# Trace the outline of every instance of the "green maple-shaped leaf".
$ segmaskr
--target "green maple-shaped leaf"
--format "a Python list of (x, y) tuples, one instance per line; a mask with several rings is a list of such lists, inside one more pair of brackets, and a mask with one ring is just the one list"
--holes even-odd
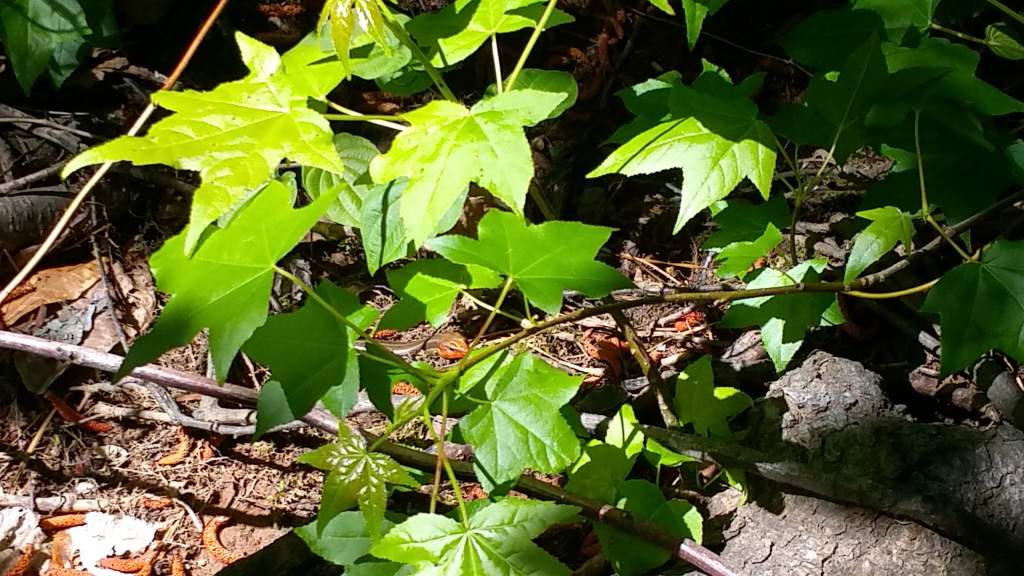
[(241, 346), (266, 319), (275, 263), (297, 244), (329, 206), (330, 198), (324, 197), (308, 207), (291, 210), (291, 194), (283, 184), (273, 181), (241, 210), (227, 227), (209, 232), (192, 256), (187, 256), (184, 249), (185, 233), (173, 237), (151, 258), (150, 263), (159, 289), (172, 295), (152, 330), (133, 344), (116, 377), (122, 377), (136, 367), (154, 360), (170, 348), (186, 345), (202, 328), (208, 328), (210, 349), (217, 378), (222, 381), (226, 378), (231, 362)]
[(2, 26), (4, 49), (10, 61), (16, 77), (26, 95), (40, 74), (45, 71), (65, 44), (71, 44), (77, 48), (92, 31), (87, 21), (86, 14), (78, 0), (7, 0), (0, 4), (0, 22)]
[(976, 70), (980, 60), (980, 55), (966, 46), (939, 38), (925, 37), (912, 47), (888, 43), (882, 45), (890, 73), (918, 68), (940, 69), (948, 72), (929, 85), (928, 96), (933, 99), (949, 100), (960, 106), (969, 108), (985, 115), (996, 116), (1024, 112), (1024, 103), (975, 77)]
[(674, 168), (682, 168), (683, 176), (681, 207), (673, 232), (678, 232), (690, 219), (713, 202), (724, 198), (747, 176), (767, 200), (769, 195), (776, 157), (773, 134), (769, 126), (759, 119), (757, 108), (742, 88), (733, 86), (718, 74), (710, 71), (704, 73), (689, 87), (681, 86), (672, 90), (670, 97), (670, 118), (635, 136), (610, 154), (588, 177), (594, 177), (614, 173), (629, 175), (646, 174)]
[(877, 35), (871, 35), (860, 47), (851, 54), (838, 73), (838, 77), (819, 75), (813, 78), (807, 91), (804, 106), (784, 108), (782, 113), (773, 120), (773, 127), (791, 140), (800, 144), (824, 147), (832, 152), (837, 162), (842, 163), (853, 152), (867, 144), (865, 121), (870, 105), (883, 96), (888, 96), (887, 87), (888, 73), (884, 56)]
[(404, 176), (411, 180), (401, 199), (401, 215), (408, 235), (418, 246), (433, 234), (445, 215), (470, 182), (476, 182), (520, 214), (534, 170), (530, 147), (522, 129), (544, 119), (564, 101), (564, 94), (525, 89), (510, 91), (479, 102), (470, 109), (449, 101), (434, 101), (403, 116), (412, 125), (396, 137), (389, 151), (372, 162), (371, 173), (376, 182), (382, 183)]
[(306, 77), (297, 82), (281, 64), (282, 59), (274, 49), (238, 32), (236, 37), (244, 62), (251, 72), (241, 80), (222, 84), (210, 92), (160, 92), (152, 95), (155, 103), (176, 113), (154, 124), (145, 137), (121, 137), (88, 150), (72, 159), (61, 172), (65, 176), (82, 167), (106, 161), (126, 160), (136, 164), (164, 164), (182, 169), (199, 171), (203, 182), (196, 191), (182, 249), (191, 252), (208, 225), (230, 211), (268, 180), (282, 158), (341, 174), (343, 165), (334, 148), (333, 135), (326, 119), (306, 105), (311, 87)]
[(716, 260), (719, 265), (715, 273), (722, 278), (744, 277), (756, 261), (770, 252), (783, 240), (781, 230), (789, 225), (791, 218), (785, 199), (782, 195), (776, 195), (764, 204), (756, 205), (741, 201), (720, 201), (711, 207), (714, 214), (714, 221), (720, 228), (702, 244), (704, 249), (716, 252)]
[(909, 215), (897, 208), (890, 206), (858, 212), (857, 216), (872, 221), (857, 237), (851, 250), (844, 277), (844, 282), (851, 282), (870, 266), (901, 242), (908, 251), (911, 247), (911, 242), (914, 232), (913, 220)]
[(371, 548), (371, 553), (377, 557), (403, 563), (427, 565), (418, 574), (461, 576), (568, 576), (571, 571), (531, 541), (552, 524), (567, 521), (578, 513), (578, 508), (537, 501), (514, 499), (509, 498), (477, 510), (465, 525), (438, 514), (418, 514), (397, 525)]
[[(791, 294), (753, 298), (733, 303), (721, 322), (722, 326), (735, 328), (757, 325), (761, 327), (762, 342), (777, 371), (782, 372), (801, 346), (806, 332), (810, 327), (836, 325), (843, 321), (833, 294)], [(801, 282), (815, 282), (826, 264), (823, 260), (817, 259), (804, 262), (786, 272), (770, 269), (763, 270), (746, 288), (751, 289), (791, 285)]]
[(441, 259), (426, 259), (413, 262), (399, 269), (387, 271), (388, 284), (401, 300), (390, 308), (382, 319), (379, 328), (405, 329), (425, 320), (437, 328), (446, 320), (453, 303), (463, 289), (493, 288), (500, 285), (501, 279), (497, 274), (489, 269), (474, 265), (461, 265)]
[(709, 356), (703, 356), (688, 366), (677, 379), (674, 406), (681, 427), (691, 423), (697, 435), (729, 438), (731, 434), (728, 424), (729, 420), (752, 406), (752, 399), (740, 390), (729, 387), (714, 387), (714, 380)]
[(852, 53), (872, 35), (883, 34), (885, 24), (879, 14), (871, 10), (852, 10), (848, 7), (838, 9), (820, 10), (801, 22), (783, 38), (781, 42), (787, 53), (799, 62), (817, 69), (822, 73), (839, 69)]
[(361, 223), (362, 199), (368, 194), (369, 186), (358, 181), (367, 174), (371, 160), (379, 154), (377, 148), (367, 139), (347, 133), (339, 133), (334, 136), (334, 146), (344, 167), (343, 172), (339, 174), (316, 167), (302, 166), (302, 182), (304, 190), (314, 199), (325, 193), (336, 196), (336, 202), (328, 209), (327, 216), (336, 223), (358, 228)]
[[(524, 90), (533, 90), (557, 94), (562, 100), (549, 114), (546, 119), (555, 118), (574, 105), (578, 95), (578, 85), (576, 79), (569, 73), (557, 70), (547, 70), (524, 68), (520, 72), (516, 80), (515, 89)], [(490, 84), (485, 92), (485, 96), (490, 97), (498, 93), (496, 84)]]
[(387, 33), (384, 17), (376, 0), (327, 0), (324, 4), (319, 17), (317, 29), (323, 31), (325, 24), (329, 24), (330, 36), (340, 64), (346, 76), (351, 69), (350, 60), (350, 51), (354, 39), (364, 33), (371, 37), (378, 46), (389, 49)]
[(383, 525), (389, 484), (413, 487), (418, 485), (408, 472), (389, 456), (375, 452), (368, 452), (363, 438), (348, 430), (344, 423), (340, 428), (339, 437), (337, 441), (301, 455), (298, 461), (326, 471), (317, 526), (320, 531), (324, 530), (336, 515), (358, 503), (371, 538), (376, 538)]
[(628, 110), (636, 117), (632, 120), (620, 126), (608, 139), (607, 143), (623, 144), (634, 137), (659, 124), (670, 119), (670, 97), (674, 89), (683, 87), (681, 76), (677, 71), (671, 71), (621, 90), (616, 93)]
[(599, 249), (609, 239), (612, 229), (564, 221), (550, 221), (537, 225), (528, 225), (517, 215), (492, 209), (481, 220), (478, 227), (478, 240), (462, 236), (446, 236), (432, 239), (428, 246), (449, 260), (460, 264), (481, 266), (503, 274), (514, 282), (533, 305), (549, 313), (555, 313), (562, 307), (562, 290), (577, 290), (590, 297), (602, 297), (616, 289), (628, 287), (631, 283), (610, 266), (593, 260)]
[[(350, 566), (369, 552), (372, 542), (366, 521), (361, 511), (346, 511), (336, 515), (321, 529), (316, 521), (295, 528), (294, 532), (304, 541), (311, 551), (334, 564)], [(380, 526), (381, 533), (391, 529), (392, 523), (385, 519)]]
[[(420, 44), (428, 47), (428, 53), (434, 66), (445, 67), (454, 65), (472, 54), (494, 35), (536, 26), (544, 7), (541, 0), (457, 0), (436, 12), (419, 15), (409, 23), (408, 29)], [(551, 15), (546, 25), (547, 28), (574, 21), (570, 15), (556, 9)]]
[(997, 349), (1019, 361), (1024, 360), (1024, 241), (998, 241), (983, 254), (980, 262), (966, 262), (946, 273), (930, 291), (921, 310), (940, 315), (941, 321), (941, 371), (944, 376), (965, 368), (981, 355), (992, 349)]
[(608, 503), (614, 503), (618, 485), (621, 481), (625, 480), (633, 466), (633, 460), (627, 457), (623, 448), (592, 439), (584, 448), (580, 458), (569, 471), (569, 480), (564, 488), (569, 492)]
[[(256, 436), (273, 427), (301, 418), (322, 398), (325, 406), (339, 418), (344, 418), (357, 400), (360, 379), (356, 352), (351, 344), (358, 336), (357, 332), (337, 318), (317, 301), (310, 298), (298, 312), (273, 316), (256, 331), (244, 347), (245, 351), (257, 361), (270, 367), (272, 380), (264, 384), (260, 391), (256, 428)], [(378, 314), (373, 308), (361, 306), (356, 296), (327, 281), (318, 286), (317, 293), (337, 311), (362, 330), (366, 330)]]
[[(691, 539), (699, 543), (702, 538), (702, 516), (691, 504), (681, 500), (666, 500), (657, 486), (644, 480), (629, 480), (618, 483), (617, 506), (630, 512), (633, 516), (656, 523), (665, 529), (672, 536)], [(606, 555), (617, 573), (623, 576), (633, 576), (645, 573), (663, 564), (671, 557), (670, 553), (640, 538), (602, 524), (594, 523), (594, 530)]]
[(548, 473), (560, 472), (579, 456), (579, 444), (572, 429), (559, 412), (575, 394), (583, 378), (571, 376), (526, 353), (521, 353), (492, 369), (479, 364), (466, 378), (473, 380), (475, 374), (487, 370), (482, 386), (485, 397), (474, 410), (460, 420), (459, 426), (463, 436), (474, 448), (477, 475), (486, 489), (516, 479), (526, 467)]
[(728, 0), (682, 0), (687, 32), (687, 42), (690, 49), (693, 49), (700, 34), (705, 17), (712, 15), (728, 2)]
[(876, 13), (882, 20), (887, 39), (894, 42), (900, 42), (909, 30), (913, 29), (922, 33), (928, 30), (932, 22), (932, 17), (940, 0), (902, 0), (898, 1), (886, 0), (854, 0), (851, 5), (852, 10), (867, 10)]

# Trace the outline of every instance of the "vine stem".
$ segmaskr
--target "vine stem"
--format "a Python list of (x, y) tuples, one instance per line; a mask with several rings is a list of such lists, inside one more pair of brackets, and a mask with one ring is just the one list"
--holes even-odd
[(503, 286), (495, 304), (491, 309), (489, 314), (484, 323), (471, 343), (469, 347), (472, 348), (478, 343), (492, 323), (504, 301), (513, 283), (513, 278), (509, 276)]
[(523, 325), (524, 319), (499, 309), (477, 298), (464, 289), (460, 290), (462, 295), (477, 305), (484, 309), (495, 313), (515, 322), (519, 325)]
[[(369, 344), (377, 344), (375, 340), (364, 330), (335, 308), (315, 291), (312, 287), (290, 272), (276, 265), (273, 271), (292, 282), (301, 289), (313, 300), (348, 328), (354, 331)], [(435, 375), (429, 374), (412, 365), (399, 355), (380, 345), (375, 347), (380, 350), (386, 359), (408, 373), (428, 383), (439, 378)]]
[(413, 55), (424, 68), (424, 70), (439, 90), (444, 98), (453, 102), (459, 102), (439, 72), (431, 63), (429, 59), (404, 27), (394, 17), (392, 12), (382, 0), (378, 0), (377, 4), (385, 15), (384, 22), (389, 29), (405, 46), (409, 48)]
[[(729, 569), (716, 554), (689, 540), (675, 539), (661, 527), (646, 520), (635, 518), (625, 511), (600, 502), (571, 494), (560, 488), (523, 475), (517, 482), (518, 488), (536, 497), (549, 499), (582, 508), (587, 516), (597, 522), (618, 528), (654, 543), (684, 561), (691, 563), (713, 576), (735, 576), (735, 572)], [(80, 346), (46, 340), (37, 337), (0, 330), (0, 348), (16, 350), (113, 373), (123, 364), (124, 357)], [(163, 386), (202, 394), (250, 406), (256, 405), (259, 393), (250, 388), (229, 384), (220, 384), (209, 378), (153, 364), (147, 364), (133, 369), (130, 376), (159, 384)], [(423, 469), (429, 469), (435, 464), (435, 455), (387, 441), (386, 437), (379, 437), (372, 445), (401, 463)], [(302, 419), (308, 425), (336, 436), (343, 422), (324, 410), (315, 409)], [(470, 463), (448, 463), (452, 476), (474, 478), (474, 469)], [(369, 439), (374, 436), (364, 433)]]
[(519, 74), (525, 66), (527, 60), (556, 6), (558, 0), (548, 0), (545, 10), (542, 15), (529, 39), (514, 68), (505, 83), (505, 91), (511, 90), (514, 86)]
[(934, 218), (931, 214), (927, 196), (924, 167), (923, 155), (921, 151), (920, 136), (920, 110), (915, 111), (914, 126), (914, 137), (918, 171), (922, 216), (955, 251), (961, 256), (964, 261), (978, 261), (961, 248), (951, 237), (947, 235), (944, 229)]
[(502, 72), (498, 46), (496, 34), (492, 34), (490, 38), (492, 57), (496, 81), (495, 85), (497, 94), (501, 94), (504, 92)]
[[(68, 225), (80, 206), (112, 166), (113, 162), (109, 161), (103, 163), (90, 177), (69, 204), (58, 221), (39, 247), (29, 260), (0, 292), (0, 305), (4, 302), (11, 292), (27, 278), (51, 249)], [(172, 71), (158, 91), (165, 91), (173, 87), (194, 55), (199, 46), (226, 5), (228, 0), (219, 0), (210, 12)], [(155, 105), (150, 101), (134, 123), (126, 133), (127, 136), (133, 136), (139, 133), (155, 110)]]
[(324, 101), (329, 107), (340, 112), (346, 116), (341, 116), (326, 114), (322, 115), (329, 120), (339, 120), (343, 121), (362, 120), (377, 125), (400, 131), (408, 130), (407, 126), (390, 121), (393, 119), (402, 120), (402, 116), (378, 115), (368, 115), (330, 101)]
[(878, 300), (899, 298), (907, 295), (927, 291), (936, 283), (938, 279), (908, 289), (891, 292), (864, 292), (857, 289), (864, 284), (863, 280), (847, 284), (842, 282), (796, 283), (791, 285), (728, 291), (682, 292), (621, 301), (586, 308), (582, 308), (538, 322), (497, 343), (482, 349), (479, 353), (466, 357), (459, 365), (463, 371), (526, 338), (564, 323), (577, 321), (585, 318), (641, 306), (667, 303), (714, 302), (726, 302), (770, 296), (804, 293), (819, 293), (823, 292), (842, 293), (855, 297)]
[(962, 40), (986, 46), (989, 45), (987, 41), (983, 39), (969, 35), (965, 33), (937, 24), (933, 22), (929, 26), (931, 29), (951, 35)]
[(1019, 23), (1024, 24), (1024, 15), (1022, 15), (1013, 10), (998, 0), (987, 0), (989, 4), (1001, 11), (1008, 16), (1014, 19)]

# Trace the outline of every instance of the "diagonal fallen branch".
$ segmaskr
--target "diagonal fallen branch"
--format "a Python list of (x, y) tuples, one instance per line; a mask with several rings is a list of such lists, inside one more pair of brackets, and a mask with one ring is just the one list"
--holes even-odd
[[(516, 488), (530, 495), (580, 507), (588, 518), (630, 533), (646, 540), (670, 552), (675, 557), (696, 567), (709, 576), (737, 576), (716, 554), (691, 540), (675, 538), (658, 525), (633, 517), (630, 513), (599, 501), (578, 496), (530, 477), (523, 476), (517, 481)], [(120, 356), (86, 348), (7, 331), (0, 331), (0, 347), (25, 352), (107, 372), (116, 372), (124, 359)], [(168, 387), (202, 394), (224, 400), (250, 405), (256, 405), (258, 395), (257, 391), (230, 384), (218, 385), (214, 380), (172, 369), (149, 364), (133, 369), (130, 376)], [(380, 451), (391, 456), (401, 463), (423, 469), (432, 469), (435, 463), (435, 455), (390, 442), (380, 444)], [(325, 410), (315, 409), (302, 419), (307, 424), (327, 432), (337, 434), (339, 426), (338, 419)], [(452, 461), (452, 466), (459, 477), (476, 478), (471, 463)]]

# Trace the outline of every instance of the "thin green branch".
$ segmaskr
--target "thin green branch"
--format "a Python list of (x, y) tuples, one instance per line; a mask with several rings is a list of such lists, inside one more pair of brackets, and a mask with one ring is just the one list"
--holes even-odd
[(408, 130), (407, 126), (390, 121), (397, 120), (404, 121), (401, 116), (383, 115), (374, 115), (364, 114), (336, 103), (329, 101), (324, 101), (329, 107), (342, 113), (342, 115), (326, 114), (322, 115), (328, 120), (343, 121), (365, 121), (377, 125), (400, 131)]
[(497, 94), (502, 94), (504, 91), (502, 71), (496, 34), (492, 34), (490, 38), (491, 51), (496, 81), (496, 90)]
[(423, 67), (425, 71), (439, 90), (445, 99), (455, 102), (459, 101), (446, 83), (438, 70), (431, 64), (430, 60), (404, 27), (395, 19), (393, 14), (382, 0), (378, 0), (378, 4), (385, 16), (384, 20), (385, 24), (398, 39), (403, 44), (410, 49), (414, 57)]
[(496, 308), (474, 296), (465, 289), (461, 289), (460, 292), (466, 298), (470, 300), (478, 306), (486, 310), (493, 312), (517, 323), (517, 325), (522, 325), (524, 319), (516, 316), (515, 315)]
[(948, 34), (965, 41), (987, 46), (988, 42), (984, 39), (972, 36), (947, 27), (934, 23), (929, 24), (931, 29)]
[(917, 160), (922, 216), (955, 251), (966, 261), (977, 261), (973, 257), (960, 247), (951, 237), (946, 235), (944, 228), (937, 222), (931, 214), (927, 195), (923, 157), (921, 150), (920, 137), (920, 110), (915, 111), (914, 126), (914, 132), (915, 148)]
[(989, 4), (1001, 11), (1021, 24), (1024, 24), (1024, 15), (1016, 12), (998, 0), (987, 0)]
[(478, 343), (492, 323), (505, 299), (513, 283), (513, 278), (509, 276), (503, 286), (495, 304), (491, 309), (489, 314), (484, 323), (471, 343), (469, 347), (472, 348)]
[(515, 66), (505, 83), (505, 90), (507, 91), (512, 89), (529, 56), (537, 42), (557, 4), (557, 0), (548, 0), (545, 10), (537, 24)]

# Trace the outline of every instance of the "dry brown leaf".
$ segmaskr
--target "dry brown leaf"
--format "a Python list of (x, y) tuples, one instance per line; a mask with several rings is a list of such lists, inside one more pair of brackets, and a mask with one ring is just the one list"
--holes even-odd
[(25, 315), (43, 306), (55, 303), (77, 299), (96, 283), (101, 277), (95, 260), (86, 263), (48, 269), (37, 272), (24, 282), (15, 295), (0, 307), (0, 312), (6, 325), (12, 325)]

